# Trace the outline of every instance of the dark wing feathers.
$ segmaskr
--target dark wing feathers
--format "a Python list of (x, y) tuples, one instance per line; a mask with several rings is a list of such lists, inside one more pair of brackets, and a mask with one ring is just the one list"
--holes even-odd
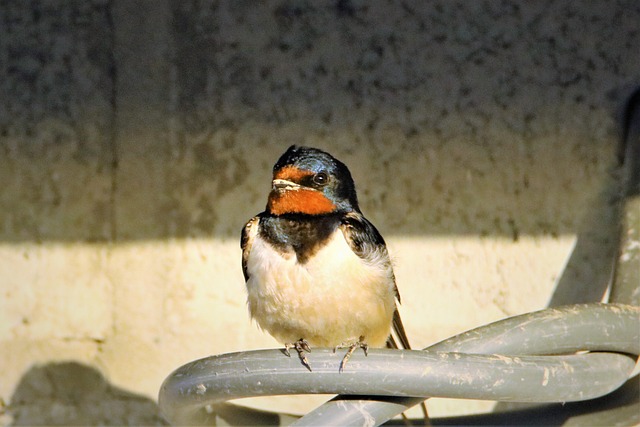
[[(398, 340), (404, 349), (411, 349), (411, 347), (403, 325), (400, 314), (396, 307), (393, 318), (393, 330), (397, 336)], [(387, 348), (397, 349), (399, 347), (393, 334), (391, 334), (387, 341)]]
[(260, 217), (257, 216), (250, 219), (242, 230), (241, 235), (242, 261), (242, 268), (245, 281), (249, 280), (249, 276), (247, 268), (247, 263), (253, 242), (254, 239), (257, 233), (257, 228), (259, 224)]
[[(391, 262), (386, 247), (385, 241), (374, 225), (369, 222), (364, 216), (356, 212), (351, 212), (344, 215), (341, 222), (341, 228), (351, 247), (355, 254), (364, 259), (384, 258), (390, 264)], [(393, 318), (393, 330), (403, 348), (407, 349), (411, 349), (397, 306)], [(392, 333), (387, 340), (387, 348), (398, 348), (398, 344)], [(396, 298), (400, 304), (400, 295), (397, 287), (395, 283), (395, 277), (393, 277)]]

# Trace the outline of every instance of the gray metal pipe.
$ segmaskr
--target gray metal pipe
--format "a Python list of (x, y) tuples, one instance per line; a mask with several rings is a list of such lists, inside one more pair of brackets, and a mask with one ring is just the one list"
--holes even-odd
[[(425, 351), (445, 351), (484, 354), (502, 354), (539, 355), (568, 353), (580, 351), (615, 351), (631, 354), (640, 354), (640, 308), (631, 306), (595, 303), (574, 305), (543, 310), (509, 318), (468, 331), (428, 347)], [(362, 410), (354, 410), (361, 402), (354, 402), (349, 396), (338, 396), (325, 404), (307, 414), (294, 424), (302, 426), (318, 425), (322, 419), (332, 424), (347, 425), (362, 425)], [(421, 398), (406, 399), (402, 402), (403, 408), (398, 408), (398, 402), (388, 403), (382, 398), (378, 400), (366, 399), (367, 416), (375, 420), (377, 426), (425, 400)], [(575, 386), (590, 389), (589, 373), (585, 372), (574, 372), (581, 382)], [(632, 366), (622, 373), (627, 379), (633, 368)], [(445, 397), (432, 394), (429, 397)], [(492, 399), (506, 401), (506, 399)]]
[[(187, 424), (206, 418), (207, 411), (224, 411), (226, 401), (243, 397), (268, 395), (330, 393), (357, 395), (390, 396), (389, 405), (378, 405), (374, 398), (337, 400), (310, 413), (298, 420), (297, 425), (338, 424), (361, 424), (363, 417), (375, 424), (379, 424), (429, 396), (529, 402), (562, 402), (589, 399), (611, 392), (624, 383), (635, 364), (634, 359), (620, 353), (640, 354), (640, 308), (622, 305), (587, 304), (557, 309), (545, 310), (497, 322), (447, 340), (426, 351), (372, 349), (368, 357), (356, 352), (344, 372), (337, 371), (342, 356), (328, 349), (314, 348), (309, 360), (314, 370), (309, 373), (296, 357), (285, 357), (280, 350), (265, 350), (218, 355), (198, 360), (183, 366), (172, 373), (162, 385), (159, 400), (162, 412), (172, 423)], [(600, 353), (554, 356), (539, 356), (554, 352), (554, 347), (563, 351), (605, 351)], [(357, 416), (352, 417), (346, 407), (356, 408)], [(333, 414), (331, 419), (323, 418), (329, 411)], [(512, 354), (498, 356), (489, 353)], [(374, 408), (386, 408), (378, 413)], [(526, 355), (528, 351), (539, 355)]]

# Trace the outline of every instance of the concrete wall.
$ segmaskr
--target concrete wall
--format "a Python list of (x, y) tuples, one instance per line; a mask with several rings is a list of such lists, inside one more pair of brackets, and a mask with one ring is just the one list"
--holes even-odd
[[(215, 353), (280, 346), (247, 319), (238, 234), (245, 221), (265, 207), (272, 164), (292, 142), (327, 149), (352, 168), (364, 212), (386, 237), (395, 262), (404, 320), (415, 347), (421, 347), (480, 324), (562, 302), (599, 300), (606, 285), (615, 238), (614, 179), (621, 107), (639, 81), (640, 7), (635, 0), (567, 1), (380, 2), (279, 0), (269, 1), (45, 0), (0, 3), (0, 393), (0, 416), (4, 423), (161, 424), (154, 401), (162, 380), (177, 366)], [(431, 413), (471, 412), (491, 403), (434, 401)], [(252, 403), (300, 412), (314, 405), (304, 398)]]

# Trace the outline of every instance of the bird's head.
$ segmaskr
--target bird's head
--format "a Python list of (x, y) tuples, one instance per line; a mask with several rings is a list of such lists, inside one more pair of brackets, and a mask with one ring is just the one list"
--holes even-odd
[(276, 163), (273, 169), (272, 189), (269, 195), (266, 211), (274, 215), (291, 214), (320, 215), (341, 212), (359, 211), (354, 182), (348, 169), (344, 164), (329, 154), (318, 149), (293, 145), (284, 153)]

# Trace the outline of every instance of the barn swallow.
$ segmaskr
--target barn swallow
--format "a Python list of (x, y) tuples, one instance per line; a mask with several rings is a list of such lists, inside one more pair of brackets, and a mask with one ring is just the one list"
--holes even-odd
[(359, 348), (378, 347), (398, 348), (398, 343), (391, 333), (392, 327), (402, 348), (410, 348), (396, 304), (400, 299), (392, 266), (384, 239), (372, 223), (364, 217), (359, 207), (354, 182), (346, 165), (327, 153), (318, 149), (293, 145), (281, 156), (273, 168), (272, 186), (265, 210), (247, 222), (241, 233), (242, 266), (246, 283), (250, 315), (261, 328), (285, 345), (285, 353), (289, 356), (289, 349), (295, 348), (303, 364), (311, 370), (306, 354), (312, 346), (348, 349), (340, 365), (341, 372), (354, 351)]

